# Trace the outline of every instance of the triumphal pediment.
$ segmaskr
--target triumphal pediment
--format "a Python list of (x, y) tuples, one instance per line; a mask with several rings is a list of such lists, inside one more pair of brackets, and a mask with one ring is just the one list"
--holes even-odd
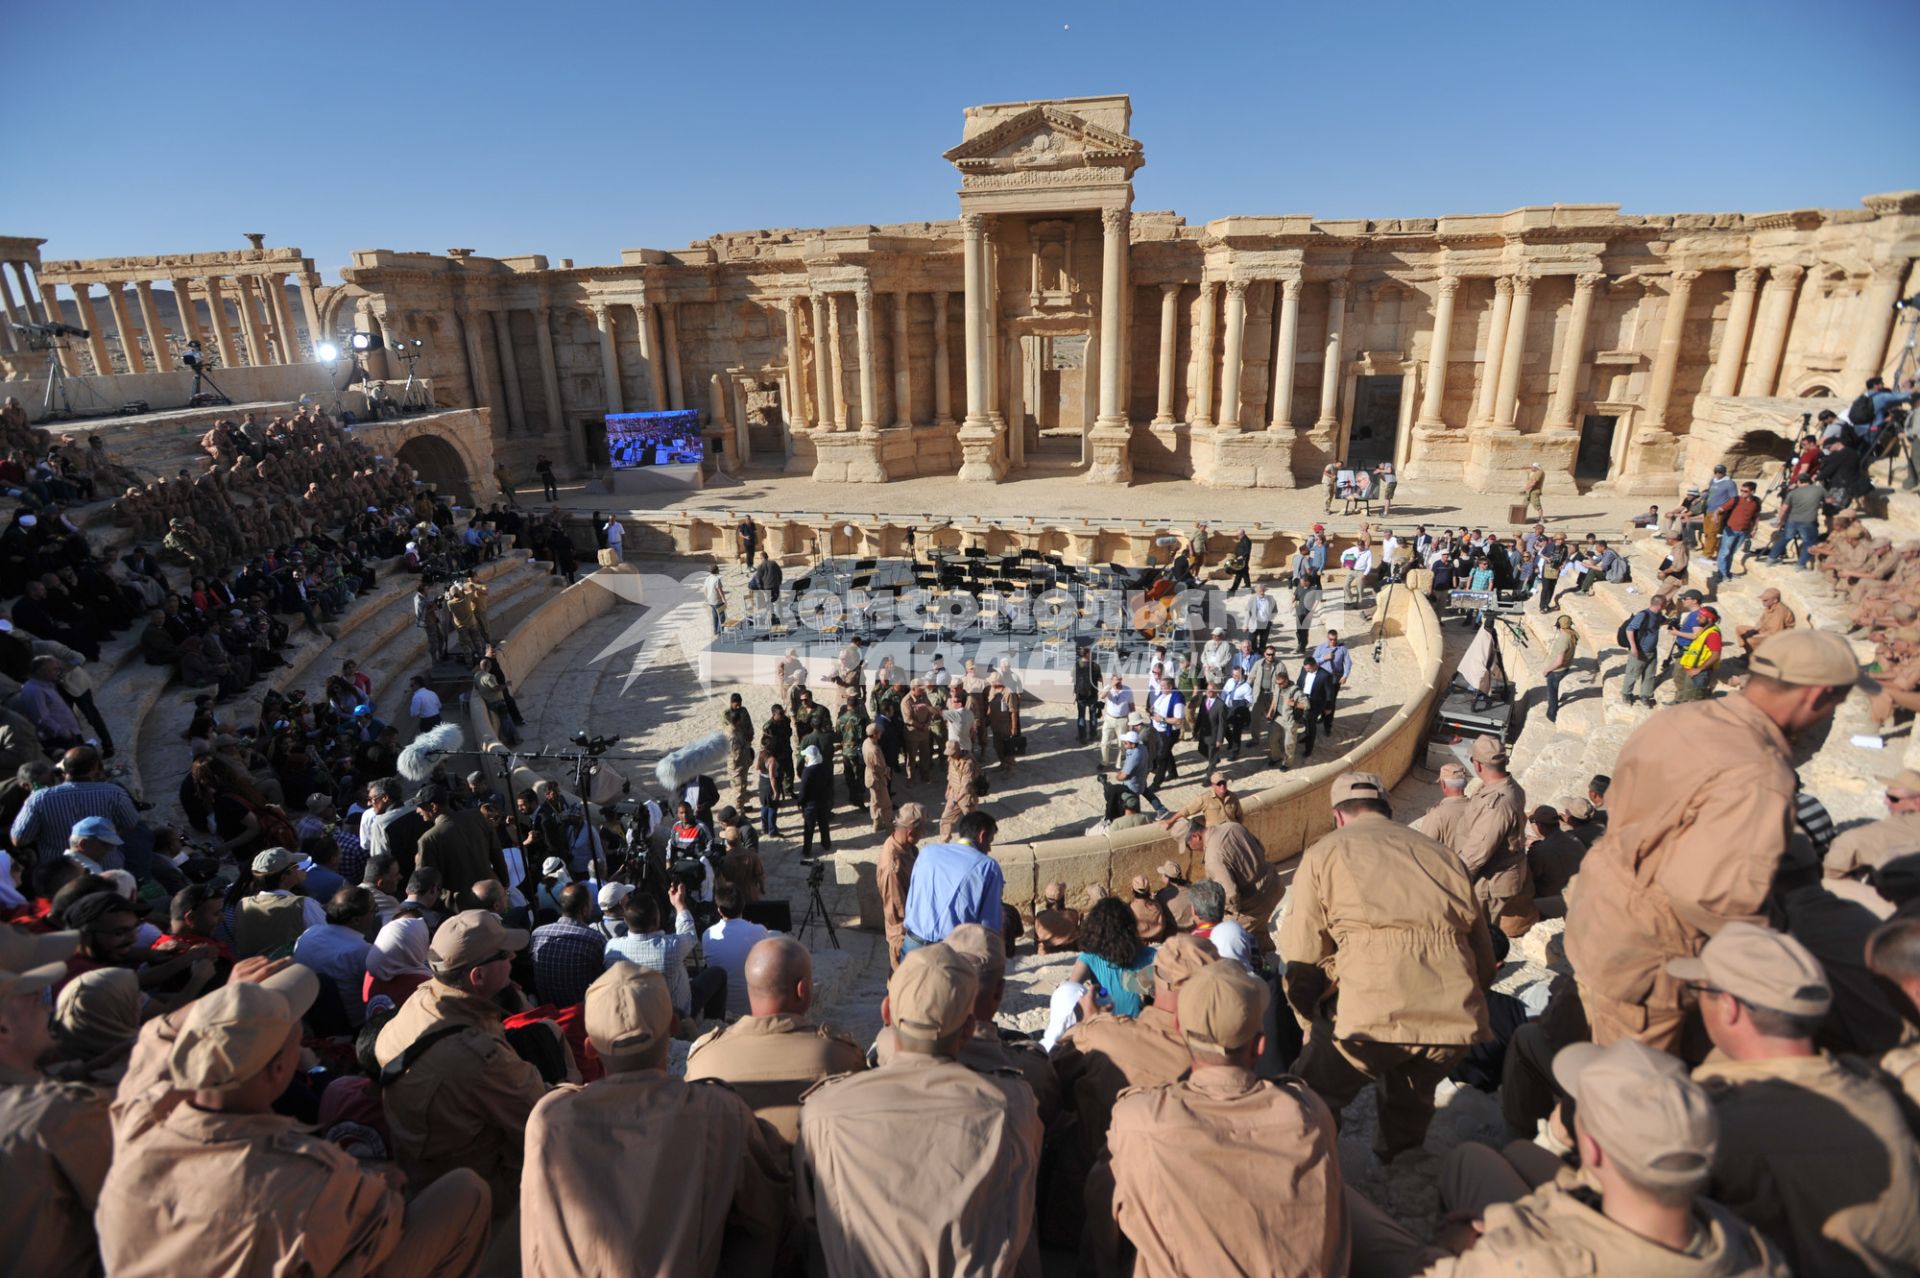
[[(968, 109), (964, 141), (944, 154), (962, 174), (962, 197), (985, 196), (990, 204), (1021, 202), (1029, 194), (1047, 207), (1103, 207), (1130, 202), (1130, 176), (1144, 161), (1143, 146), (1126, 132), (1131, 106), (1125, 96), (991, 105)], [(992, 197), (1013, 197), (1009, 202)]]

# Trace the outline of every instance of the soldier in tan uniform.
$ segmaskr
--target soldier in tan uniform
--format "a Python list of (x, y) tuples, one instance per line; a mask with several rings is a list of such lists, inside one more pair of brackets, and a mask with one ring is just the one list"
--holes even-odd
[(1171, 915), (1155, 895), (1146, 875), (1135, 875), (1130, 884), (1131, 895), (1128, 904), (1133, 915), (1138, 936), (1143, 943), (1151, 945), (1159, 942), (1173, 931)]
[(415, 1179), (410, 1203), (386, 1176), (364, 1171), (351, 1155), (271, 1110), (300, 1064), (300, 1019), (319, 990), (317, 977), (297, 964), (262, 983), (229, 984), (187, 1008), (168, 1058), (170, 1081), (190, 1097), (138, 1141), (120, 1149), (102, 1190), (96, 1217), (104, 1266), (112, 1275), (204, 1275), (233, 1278), (287, 1274), (465, 1275), (473, 1272), (487, 1241), (490, 1200), (486, 1184), (472, 1171), (459, 1168), (430, 1183)]
[(1294, 1068), (1338, 1113), (1372, 1080), (1381, 1101), (1375, 1151), (1384, 1161), (1422, 1144), (1434, 1109), (1433, 1090), (1470, 1047), (1489, 1033), (1484, 990), (1496, 971), (1487, 926), (1459, 857), (1432, 839), (1393, 823), (1385, 785), (1373, 774), (1347, 772), (1335, 779), (1331, 792), (1336, 828), (1306, 850), (1296, 871), (1277, 935), (1288, 1001), (1310, 1036)]
[(1829, 982), (1816, 959), (1798, 942), (1784, 934), (1736, 920), (1720, 928), (1698, 956), (1668, 960), (1666, 974), (1693, 991), (1717, 1056), (1693, 1071), (1718, 1110), (1722, 1135), (1713, 1163), (1711, 1193), (1783, 1250), (1795, 1273), (1827, 1275), (1912, 1273), (1920, 1269), (1920, 1152), (1889, 1087), (1878, 1076), (1815, 1048), (1813, 1038), (1832, 1001)]
[(1886, 782), (1885, 799), (1890, 815), (1878, 821), (1847, 830), (1832, 841), (1822, 863), (1826, 876), (1833, 879), (1856, 879), (1898, 857), (1920, 853), (1920, 772), (1907, 768)]
[(1326, 1104), (1298, 1077), (1258, 1080), (1252, 1072), (1264, 1042), (1261, 1029), (1269, 998), (1268, 986), (1236, 963), (1214, 963), (1192, 974), (1181, 994), (1177, 1021), (1192, 1068), (1181, 1080), (1128, 1091), (1115, 1103), (1108, 1143), (1114, 1185), (1113, 1215), (1137, 1256), (1132, 1272), (1144, 1278), (1193, 1274), (1250, 1273), (1340, 1277), (1349, 1273), (1350, 1242), (1335, 1124)]
[(1776, 636), (1751, 658), (1749, 678), (1736, 695), (1658, 711), (1630, 736), (1621, 751), (1607, 796), (1608, 828), (1582, 863), (1579, 891), (1569, 906), (1565, 944), (1593, 1041), (1605, 1045), (1627, 1036), (1695, 1062), (1704, 1054), (1700, 1043), (1682, 1044), (1685, 1021), (1681, 985), (1664, 971), (1668, 959), (1691, 957), (1729, 920), (1758, 921), (1791, 828), (1796, 790), (1790, 738), (1826, 723), (1860, 675), (1849, 644), (1830, 632), (1795, 630)]
[(853, 1037), (807, 1019), (813, 1000), (811, 957), (804, 945), (791, 937), (774, 935), (760, 941), (749, 952), (744, 969), (750, 1014), (705, 1035), (694, 1043), (685, 1066), (687, 1080), (716, 1079), (726, 1083), (789, 1143), (797, 1139), (800, 1097), (820, 1079), (866, 1068), (865, 1054)]
[(442, 923), (429, 948), (430, 977), (410, 996), (378, 1035), (374, 1054), (390, 1075), (382, 1094), (397, 1161), (412, 1181), (427, 1180), (459, 1166), (480, 1172), (493, 1190), (495, 1214), (510, 1213), (518, 1201), (525, 1122), (547, 1088), (537, 1068), (519, 1057), (504, 1036), (502, 1008), (495, 998), (508, 983), (511, 955), (527, 945), (529, 933), (507, 927), (492, 912), (469, 909)]
[(1443, 1162), (1439, 1189), (1450, 1220), (1469, 1220), (1468, 1249), (1456, 1260), (1438, 1247), (1423, 1247), (1404, 1226), (1353, 1194), (1348, 1197), (1354, 1212), (1354, 1273), (1415, 1272), (1464, 1278), (1518, 1275), (1630, 1275), (1634, 1278), (1785, 1278), (1790, 1272), (1779, 1250), (1726, 1207), (1702, 1196), (1722, 1133), (1711, 1103), (1677, 1060), (1628, 1040), (1603, 1049), (1587, 1043), (1566, 1047), (1551, 1066), (1560, 1085), (1576, 1102), (1571, 1134), (1582, 1168), (1564, 1167), (1541, 1147), (1517, 1142), (1504, 1152), (1469, 1142), (1455, 1148)]
[(869, 724), (865, 731), (865, 740), (861, 746), (861, 758), (864, 765), (864, 778), (874, 832), (885, 835), (892, 834), (894, 809), (891, 788), (891, 770), (880, 743), (881, 729), (878, 724)]
[(1411, 828), (1450, 848), (1455, 846), (1461, 830), (1471, 814), (1466, 797), (1466, 791), (1470, 778), (1465, 768), (1457, 763), (1446, 763), (1438, 771), (1438, 782), (1442, 798), (1418, 819), (1411, 823)]
[(1096, 1012), (1069, 1028), (1050, 1053), (1055, 1072), (1079, 1120), (1085, 1151), (1090, 1159), (1104, 1145), (1114, 1102), (1128, 1088), (1152, 1087), (1174, 1081), (1188, 1068), (1189, 1058), (1176, 1021), (1180, 991), (1195, 972), (1220, 960), (1211, 941), (1181, 934), (1158, 947), (1154, 956), (1154, 995), (1137, 1018), (1118, 1017), (1109, 1012)]
[(1046, 884), (1043, 893), (1042, 908), (1035, 913), (1032, 921), (1037, 953), (1050, 954), (1076, 949), (1081, 918), (1080, 911), (1072, 908), (1066, 902), (1067, 887), (1063, 881)]
[(639, 1273), (707, 1276), (769, 1273), (788, 1214), (791, 1181), (786, 1142), (727, 1087), (673, 1079), (666, 1073), (674, 1014), (665, 976), (632, 963), (616, 962), (588, 987), (584, 1004), (585, 1033), (608, 1073), (593, 1084), (556, 1088), (536, 1106), (525, 1130), (527, 1166), (520, 1195), (521, 1261), (529, 1277)]
[(1533, 886), (1526, 853), (1526, 803), (1524, 791), (1507, 771), (1509, 755), (1498, 737), (1476, 737), (1471, 750), (1471, 762), (1482, 784), (1479, 792), (1467, 800), (1468, 816), (1447, 845), (1459, 854), (1473, 882), (1476, 898), (1486, 910), (1490, 925), (1499, 927), (1509, 938), (1523, 935), (1539, 917), (1533, 903)]
[(893, 827), (879, 854), (876, 869), (876, 885), (881, 903), (890, 967), (898, 967), (901, 946), (905, 937), (904, 917), (913, 866), (917, 856), (917, 842), (925, 817), (924, 807), (910, 801), (899, 808), (893, 819)]
[(976, 755), (967, 750), (956, 750), (950, 740), (944, 806), (941, 816), (940, 841), (949, 841), (953, 830), (961, 818), (977, 809), (979, 796), (976, 787), (978, 775)]
[(1156, 867), (1156, 873), (1161, 880), (1161, 886), (1155, 893), (1156, 898), (1166, 910), (1176, 931), (1191, 932), (1196, 923), (1188, 891), (1190, 884), (1177, 862), (1170, 859)]
[(1875, 978), (1898, 995), (1890, 996), (1906, 1026), (1906, 1040), (1881, 1056), (1878, 1063), (1884, 1075), (1900, 1089), (1900, 1096), (1910, 1127), (1920, 1132), (1920, 917), (1897, 918), (1875, 930), (1866, 947), (1865, 962)]
[(972, 961), (939, 943), (912, 950), (891, 977), (881, 1015), (896, 1033), (897, 1052), (883, 1068), (826, 1080), (804, 1096), (795, 1161), (800, 1212), (816, 1235), (826, 1273), (836, 1278), (873, 1274), (899, 1278), (956, 1274), (1008, 1274), (1023, 1263), (1038, 1272), (1034, 1199), (1042, 1130), (1032, 1090), (1012, 1071), (979, 1072), (957, 1058), (972, 1036), (979, 970)]
[(0, 1185), (0, 1237), (8, 1240), (0, 1271), (25, 1275), (82, 1275), (98, 1270), (93, 1215), (113, 1151), (106, 1094), (86, 1085), (45, 1080), (36, 1063), (51, 1045), (48, 991), (67, 974), (65, 962), (79, 944), (77, 932), (34, 935), (9, 925), (0, 925)]
[(1226, 893), (1228, 913), (1242, 916), (1243, 922), (1256, 936), (1266, 935), (1268, 919), (1286, 888), (1274, 866), (1266, 860), (1263, 845), (1245, 826), (1233, 821), (1212, 826), (1196, 816), (1173, 828), (1175, 836), (1189, 852), (1203, 857), (1207, 878), (1219, 883)]
[(1749, 654), (1770, 636), (1796, 627), (1797, 618), (1791, 609), (1785, 605), (1778, 589), (1768, 588), (1760, 596), (1762, 610), (1754, 625), (1736, 627), (1736, 637)]
[(927, 782), (933, 778), (933, 725), (939, 716), (928, 692), (925, 679), (915, 678), (907, 695), (900, 705), (906, 741), (905, 765), (909, 781)]
[(1161, 821), (1164, 827), (1171, 829), (1177, 820), (1199, 816), (1209, 827), (1226, 822), (1242, 823), (1243, 812), (1240, 800), (1229, 792), (1229, 778), (1223, 773), (1215, 772), (1209, 776), (1207, 786), (1201, 795)]

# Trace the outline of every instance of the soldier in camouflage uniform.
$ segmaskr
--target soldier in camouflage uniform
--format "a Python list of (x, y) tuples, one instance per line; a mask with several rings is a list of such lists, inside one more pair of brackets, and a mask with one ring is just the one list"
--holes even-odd
[(861, 749), (866, 737), (867, 718), (863, 711), (862, 702), (858, 694), (849, 694), (845, 700), (836, 722), (836, 730), (839, 742), (839, 756), (848, 793), (848, 803), (862, 807), (867, 801), (862, 778), (862, 762)]
[(749, 778), (754, 758), (754, 728), (751, 716), (743, 704), (741, 694), (733, 693), (722, 715), (729, 738), (731, 780), (735, 791), (735, 805), (744, 817), (749, 808)]

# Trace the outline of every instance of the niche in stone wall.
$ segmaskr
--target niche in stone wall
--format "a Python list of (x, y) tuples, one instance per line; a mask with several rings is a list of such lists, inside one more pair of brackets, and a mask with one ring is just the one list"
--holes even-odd
[(1031, 277), (1028, 306), (1035, 309), (1072, 307), (1078, 289), (1073, 268), (1074, 223), (1069, 220), (1050, 219), (1031, 223), (1028, 228), (1031, 247)]

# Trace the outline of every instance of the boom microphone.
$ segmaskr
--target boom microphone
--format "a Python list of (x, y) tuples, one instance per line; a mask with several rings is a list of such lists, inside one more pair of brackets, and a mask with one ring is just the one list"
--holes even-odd
[(429, 778), (438, 762), (448, 754), (459, 750), (463, 744), (463, 736), (458, 724), (443, 723), (434, 728), (419, 734), (399, 754), (398, 769), (401, 775), (410, 781), (423, 782)]
[(729, 758), (730, 743), (726, 731), (715, 731), (667, 754), (656, 766), (656, 779), (663, 791), (676, 796), (694, 778), (700, 774), (719, 771)]

